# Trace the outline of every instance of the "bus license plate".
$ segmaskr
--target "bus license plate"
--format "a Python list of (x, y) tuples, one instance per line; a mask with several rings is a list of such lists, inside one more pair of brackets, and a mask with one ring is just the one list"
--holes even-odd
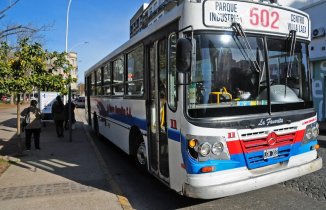
[(274, 148), (272, 149), (264, 150), (264, 159), (266, 159), (276, 157), (278, 156), (278, 148)]

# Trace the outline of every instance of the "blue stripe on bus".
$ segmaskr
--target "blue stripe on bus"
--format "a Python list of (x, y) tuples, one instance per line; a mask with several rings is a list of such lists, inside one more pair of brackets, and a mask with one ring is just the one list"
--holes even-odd
[(201, 170), (204, 167), (210, 166), (214, 166), (215, 167), (215, 171), (219, 171), (237, 168), (246, 166), (246, 163), (243, 154), (238, 154), (232, 155), (230, 156), (230, 160), (210, 160), (203, 162), (199, 162), (193, 158), (188, 154), (187, 143), (185, 136), (181, 135), (181, 148), (183, 160), (186, 167), (186, 169), (187, 173), (192, 174), (197, 174), (202, 173)]
[[(136, 125), (141, 129), (147, 131), (147, 123), (145, 119), (142, 119), (134, 117), (117, 114), (112, 113), (108, 115), (110, 116), (109, 117), (113, 119), (123, 123), (129, 125), (129, 126)], [(169, 128), (168, 131), (168, 138), (177, 142), (180, 142), (180, 131), (173, 129)]]
[(204, 167), (211, 166), (215, 167), (214, 172), (226, 170), (233, 169), (241, 167), (245, 167), (246, 165), (245, 161), (242, 154), (238, 154), (236, 155), (232, 155), (230, 160), (210, 160), (203, 162), (199, 162), (195, 160), (190, 158), (189, 160), (190, 164), (184, 164), (186, 165), (186, 169), (189, 174), (198, 174), (202, 173), (201, 170)]
[(112, 113), (110, 113), (109, 116), (111, 118), (120, 122), (121, 122), (130, 126), (135, 125), (137, 125), (140, 129), (148, 131), (147, 130), (147, 124), (145, 119), (142, 119), (134, 117), (128, 116)]
[(293, 145), (291, 155), (297, 155), (307, 152), (311, 151), (315, 146), (315, 145), (319, 144), (318, 143), (316, 138), (315, 140), (313, 140), (305, 144), (301, 145), (302, 142), (297, 143)]
[(177, 130), (169, 128), (168, 131), (168, 138), (175, 141), (180, 142), (180, 136), (181, 134), (179, 130)]

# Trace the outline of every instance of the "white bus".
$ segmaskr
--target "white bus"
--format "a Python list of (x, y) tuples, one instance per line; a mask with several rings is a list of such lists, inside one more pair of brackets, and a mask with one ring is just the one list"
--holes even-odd
[(311, 29), (309, 16), (301, 11), (279, 5), (276, 1), (198, 0), (160, 1), (156, 0), (151, 2), (130, 28), (138, 31), (131, 39), (97, 63), (85, 73), (86, 87), (86, 117), (94, 130), (108, 139), (128, 154), (134, 156), (137, 164), (159, 179), (170, 188), (185, 196), (206, 199), (228, 196), (272, 185), (319, 170), (322, 166), (322, 160), (317, 153), (318, 146), (317, 137), (319, 132), (316, 114), (313, 108), (308, 53)]

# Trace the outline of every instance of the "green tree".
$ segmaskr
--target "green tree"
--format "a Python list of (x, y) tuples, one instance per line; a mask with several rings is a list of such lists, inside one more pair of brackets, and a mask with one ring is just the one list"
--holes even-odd
[(38, 43), (29, 43), (29, 39), (25, 38), (20, 41), (17, 47), (13, 48), (9, 47), (7, 43), (1, 43), (0, 48), (0, 75), (2, 79), (0, 81), (0, 92), (5, 93), (14, 93), (18, 99), (16, 100), (17, 106), (17, 135), (20, 136), (20, 95), (30, 92), (35, 88), (40, 90), (55, 91), (61, 92), (62, 94), (66, 94), (67, 90), (66, 88), (69, 83), (74, 81), (71, 77), (69, 73), (73, 68), (68, 59), (66, 53), (52, 52), (43, 49), (43, 47)]

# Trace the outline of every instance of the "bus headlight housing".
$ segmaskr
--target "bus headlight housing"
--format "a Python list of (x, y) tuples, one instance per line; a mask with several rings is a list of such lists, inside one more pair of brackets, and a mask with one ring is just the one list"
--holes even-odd
[(223, 136), (202, 136), (186, 135), (187, 143), (188, 154), (193, 158), (201, 162), (209, 160), (228, 160), (230, 159), (230, 155), (226, 144), (226, 138)]
[(303, 141), (302, 140), (302, 144), (305, 144), (317, 138), (319, 134), (319, 124), (316, 122), (306, 126), (306, 129)]
[(317, 138), (319, 134), (319, 124), (318, 123), (314, 123), (316, 124), (312, 129), (312, 134), (314, 138)]
[(312, 132), (312, 128), (311, 127), (307, 127), (306, 131), (305, 136), (308, 140), (312, 139), (312, 135), (313, 137)]
[(211, 145), (207, 142), (202, 143), (199, 147), (198, 150), (198, 151), (201, 156), (205, 157), (209, 155), (211, 150)]
[(223, 152), (224, 147), (223, 143), (219, 142), (216, 142), (212, 147), (212, 153), (216, 155), (222, 154), (220, 153)]

